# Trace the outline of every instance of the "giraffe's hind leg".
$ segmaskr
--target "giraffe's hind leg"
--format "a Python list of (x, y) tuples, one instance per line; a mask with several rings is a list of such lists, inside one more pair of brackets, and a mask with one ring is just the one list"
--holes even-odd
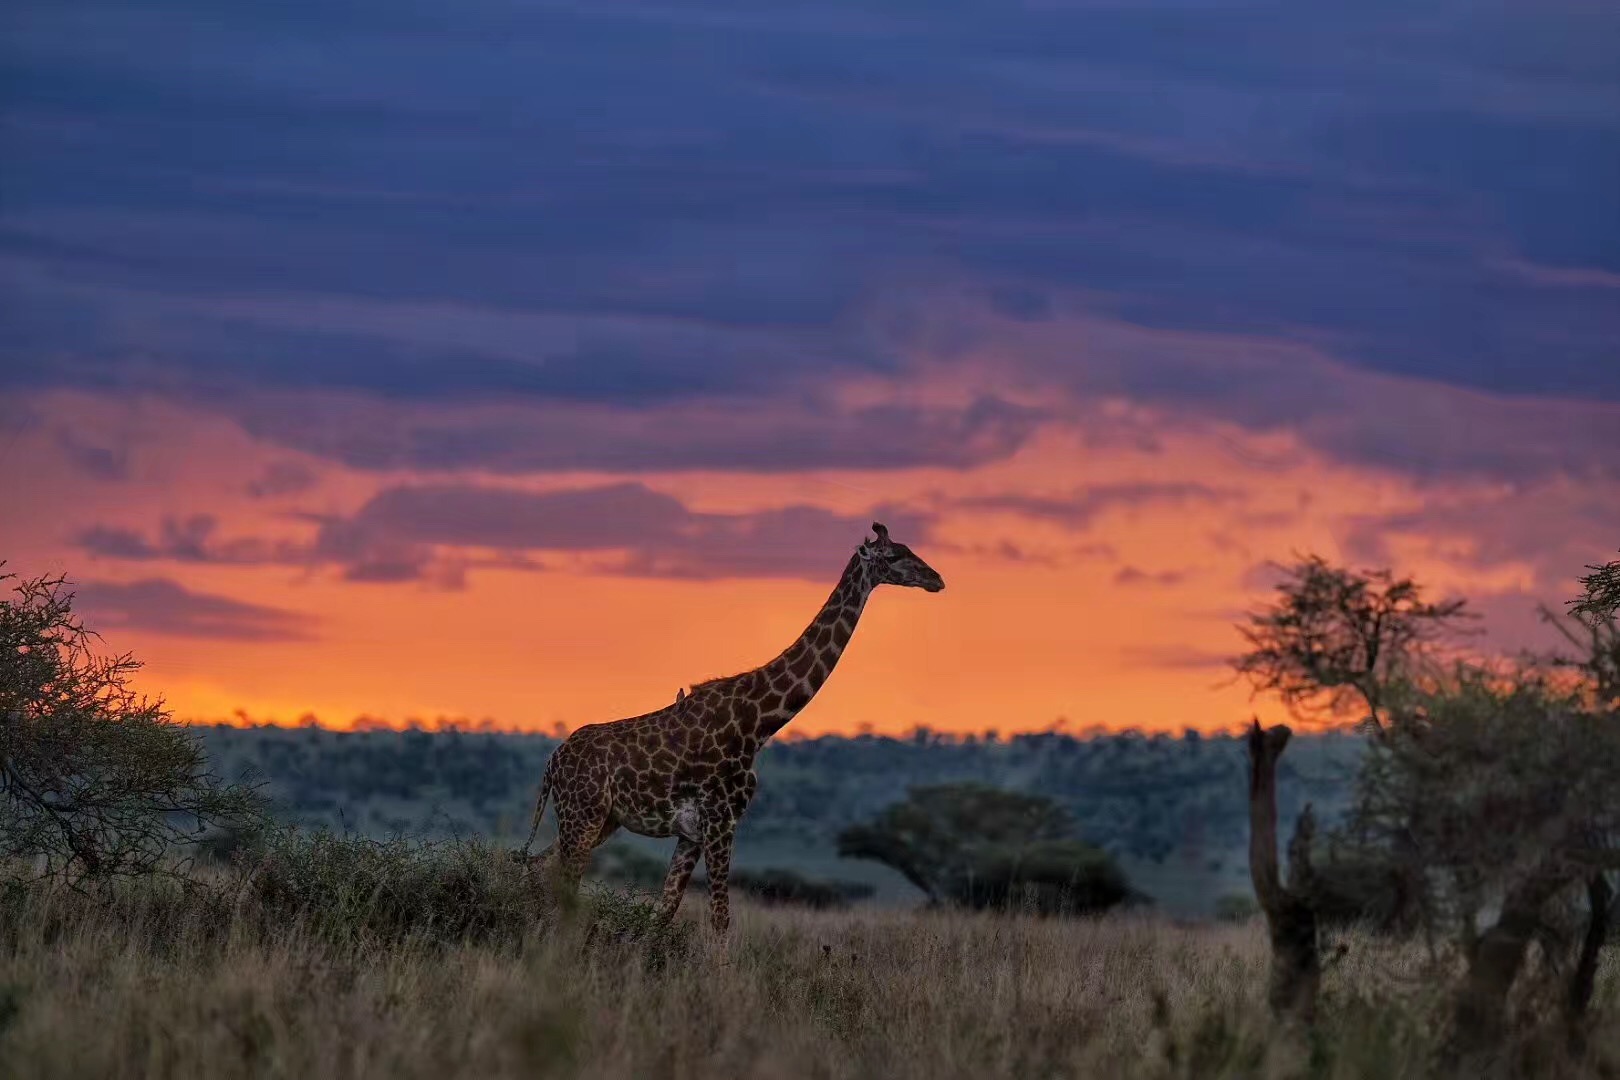
[(701, 852), (701, 844), (683, 837), (678, 840), (664, 883), (658, 914), (659, 920), (666, 923), (672, 920), (677, 912)]
[(555, 887), (561, 895), (571, 896), (577, 893), (580, 880), (589, 864), (592, 850), (616, 829), (616, 824), (611, 821), (606, 800), (598, 798), (578, 801), (558, 801), (558, 835), (553, 849), (552, 869)]

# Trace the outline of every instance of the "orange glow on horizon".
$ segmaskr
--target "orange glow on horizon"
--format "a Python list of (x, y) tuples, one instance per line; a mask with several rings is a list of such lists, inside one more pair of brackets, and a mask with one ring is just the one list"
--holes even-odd
[[(1222, 662), (1242, 645), (1234, 623), (1267, 592), (1255, 568), (1308, 551), (1352, 559), (1345, 537), (1359, 519), (1434, 506), (1468, 491), (1436, 492), (1394, 474), (1327, 461), (1287, 435), (1158, 422), (1152, 446), (1114, 445), (1100, 453), (1081, 430), (1052, 425), (1009, 459), (966, 471), (639, 474), (632, 478), (702, 513), (737, 513), (801, 503), (856, 516), (881, 503), (933, 513), (933, 538), (904, 537), (947, 578), (942, 594), (881, 588), (829, 683), (785, 735), (1015, 732), (1049, 730), (1229, 731), (1256, 714), (1269, 723), (1286, 717), (1232, 681)], [(303, 633), (248, 640), (173, 634), (91, 617), (110, 647), (144, 659), (139, 685), (163, 696), (178, 717), (205, 723), (244, 715), (292, 724), (309, 714), (338, 729), (370, 716), (390, 725), (446, 717), (545, 733), (636, 714), (667, 705), (681, 686), (764, 663), (788, 645), (815, 613), (860, 535), (826, 554), (822, 580), (636, 578), (605, 573), (563, 552), (544, 570), (474, 565), (460, 590), (427, 583), (361, 584), (341, 580), (333, 567), (93, 558), (72, 542), (84, 529), (111, 524), (151, 537), (166, 520), (212, 514), (219, 536), (307, 542), (313, 515), (344, 516), (384, 486), (423, 480), (408, 473), (367, 474), (304, 458), (321, 479), (293, 498), (254, 498), (247, 489), (268, 464), (298, 456), (257, 442), (226, 421), (195, 417), (171, 405), (55, 394), (40, 409), (89, 430), (117, 431), (135, 447), (130, 477), (117, 482), (88, 480), (60, 459), (46, 423), (24, 432), (10, 450), (27, 517), (0, 522), (0, 554), (14, 573), (64, 572), (77, 582), (173, 581), (188, 591), (280, 613)], [(1509, 558), (1481, 567), (1479, 551), (1448, 535), (1407, 532), (1387, 537), (1403, 566), (1442, 592), (1510, 591), (1534, 580), (1532, 571)], [(1194, 494), (1114, 502), (1068, 521), (982, 502), (1008, 496), (1051, 501), (1110, 486), (1190, 491)], [(626, 480), (585, 474), (527, 479), (463, 474), (452, 482), (547, 490)], [(1561, 512), (1556, 484), (1538, 495), (1548, 516)], [(1114, 421), (1154, 424), (1119, 405)]]

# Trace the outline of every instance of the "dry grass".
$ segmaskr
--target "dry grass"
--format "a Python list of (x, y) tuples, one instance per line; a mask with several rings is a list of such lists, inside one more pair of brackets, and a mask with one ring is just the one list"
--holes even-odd
[[(619, 944), (589, 927), (605, 915), (627, 927), (622, 901), (603, 898), (576, 917), (512, 939), (480, 932), (470, 939), (426, 932), (337, 934), (319, 915), (278, 912), (238, 884), (190, 899), (161, 884), (140, 886), (109, 907), (71, 894), (15, 893), (6, 898), (0, 928), (0, 1075), (38, 1080), (62, 1077), (618, 1077), (888, 1078), (1294, 1076), (1423, 1077), (1438, 1031), (1439, 999), (1422, 988), (1423, 953), (1355, 936), (1326, 978), (1323, 1025), (1314, 1040), (1278, 1038), (1266, 1024), (1262, 998), (1267, 954), (1259, 925), (1182, 927), (1138, 916), (1084, 922), (874, 911), (824, 915), (741, 908), (727, 948), (705, 937), (690, 904), (683, 934)], [(1540, 1072), (1592, 1076), (1620, 1053), (1611, 1037), (1590, 1062), (1556, 1069), (1549, 1053)], [(1601, 978), (1600, 1005), (1614, 1014), (1620, 973), (1611, 959)]]

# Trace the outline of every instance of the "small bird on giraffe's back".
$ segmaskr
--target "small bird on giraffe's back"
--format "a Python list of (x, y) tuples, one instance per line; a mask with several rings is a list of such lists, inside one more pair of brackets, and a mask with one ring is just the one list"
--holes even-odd
[[(699, 858), (707, 868), (712, 925), (722, 933), (729, 926), (728, 876), (736, 827), (757, 788), (754, 760), (762, 745), (806, 707), (839, 660), (875, 587), (887, 584), (938, 592), (945, 588), (941, 575), (905, 545), (891, 539), (884, 524), (873, 522), (874, 538), (864, 540), (852, 555), (829, 598), (804, 632), (776, 658), (753, 670), (679, 689), (674, 704), (644, 715), (578, 728), (553, 752), (543, 771), (531, 832), (517, 859), (534, 864), (552, 864), (561, 888), (575, 890), (594, 849), (620, 828), (651, 837), (676, 837), (676, 845), (663, 888), (659, 918), (673, 919)], [(557, 840), (541, 854), (529, 855), (548, 800), (556, 807)]]

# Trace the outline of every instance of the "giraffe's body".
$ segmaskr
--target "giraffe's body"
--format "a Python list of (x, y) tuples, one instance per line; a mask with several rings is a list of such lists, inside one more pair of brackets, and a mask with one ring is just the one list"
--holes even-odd
[(558, 841), (537, 859), (555, 859), (565, 887), (576, 885), (594, 849), (621, 827), (645, 836), (678, 839), (662, 894), (661, 916), (673, 917), (700, 856), (708, 871), (713, 925), (722, 932), (729, 923), (727, 881), (735, 828), (757, 788), (754, 759), (765, 742), (803, 709), (827, 678), (849, 640), (874, 586), (888, 582), (938, 591), (944, 586), (938, 574), (902, 545), (891, 543), (883, 526), (874, 524), (879, 539), (861, 544), (817, 617), (789, 649), (761, 668), (695, 685), (689, 694), (682, 690), (672, 705), (645, 715), (579, 728), (560, 745), (546, 764), (526, 853), (536, 834), (548, 797), (556, 804)]

